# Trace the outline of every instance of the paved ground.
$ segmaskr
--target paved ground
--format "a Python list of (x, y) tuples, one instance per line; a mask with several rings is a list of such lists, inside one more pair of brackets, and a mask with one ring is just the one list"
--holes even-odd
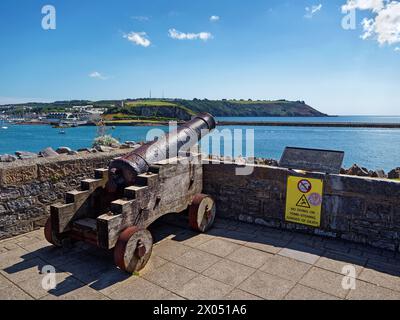
[[(207, 234), (197, 234), (187, 230), (184, 220), (169, 219), (167, 223), (157, 223), (151, 230), (157, 242), (148, 266), (138, 275), (129, 276), (114, 267), (112, 254), (91, 247), (83, 243), (79, 243), (69, 250), (52, 248), (44, 239), (42, 230), (37, 231), (0, 242), (0, 299), (247, 299), (400, 299), (400, 255), (360, 245), (260, 227), (219, 219), (214, 228)], [(56, 267), (57, 288), (49, 291), (42, 288), (43, 275), (39, 272), (46, 264)], [(356, 290), (344, 289), (342, 285), (354, 282), (352, 278), (345, 278), (341, 271), (347, 264), (355, 267)]]

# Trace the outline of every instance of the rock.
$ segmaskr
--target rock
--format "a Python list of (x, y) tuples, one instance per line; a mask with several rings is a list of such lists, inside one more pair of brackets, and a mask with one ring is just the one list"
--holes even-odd
[(38, 155), (34, 153), (30, 152), (20, 151), (16, 151), (15, 154), (18, 158), (19, 159), (23, 160), (27, 159), (31, 159), (38, 158)]
[(269, 166), (278, 167), (279, 167), (279, 162), (273, 159), (264, 159), (264, 164)]
[(60, 147), (55, 151), (59, 154), (69, 154), (72, 150), (68, 147)]
[(125, 141), (126, 142), (123, 144), (129, 145), (133, 145), (131, 146), (138, 144), (134, 141)]
[(391, 179), (400, 179), (400, 167), (397, 168), (392, 170), (388, 173), (388, 178)]
[(118, 147), (121, 149), (129, 149), (130, 147), (131, 146), (125, 143), (122, 144)]
[(251, 164), (255, 163), (256, 158), (254, 157), (247, 157), (246, 160), (247, 163), (251, 163)]
[(120, 144), (118, 143), (115, 143), (111, 144), (112, 149), (113, 148), (117, 148), (116, 149), (120, 147)]
[(15, 156), (7, 154), (3, 154), (5, 155), (1, 155), (0, 158), (0, 162), (13, 162), (17, 160), (17, 158)]
[(238, 157), (234, 159), (234, 163), (238, 165), (246, 165), (246, 159), (242, 157)]
[(110, 147), (99, 145), (101, 146), (98, 146), (96, 147), (97, 151), (104, 152), (110, 152), (114, 150), (112, 147)]
[(72, 150), (69, 152), (68, 151), (68, 155), (73, 155), (71, 156), (78, 155), (79, 155), (79, 152)]
[(369, 176), (369, 171), (364, 168), (359, 167), (357, 164), (354, 164), (349, 170), (348, 168), (347, 174), (349, 175), (362, 176), (366, 177)]
[(91, 153), (89, 152), (91, 152), (89, 148), (82, 148), (77, 150), (79, 152)]
[(343, 168), (340, 169), (340, 174), (347, 174), (347, 170)]
[(380, 169), (378, 170), (375, 171), (375, 172), (378, 178), (387, 178), (387, 176), (384, 170)]
[(50, 147), (47, 148), (39, 152), (39, 155), (46, 158), (49, 157), (55, 157), (59, 156), (59, 153), (58, 153), (53, 149)]

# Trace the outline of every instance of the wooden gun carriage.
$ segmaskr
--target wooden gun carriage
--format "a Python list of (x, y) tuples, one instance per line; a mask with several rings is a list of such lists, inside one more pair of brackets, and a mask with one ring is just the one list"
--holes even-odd
[[(192, 143), (181, 143), (179, 135), (187, 135), (187, 128), (195, 126), (195, 134), (200, 138), (215, 127), (214, 119), (209, 114), (200, 114), (196, 118), (167, 137), (177, 135), (179, 156), (166, 159), (167, 152), (154, 158), (154, 147), (158, 148), (162, 145), (163, 141), (155, 141), (145, 145), (128, 155), (114, 160), (107, 169), (96, 169), (93, 179), (81, 180), (81, 189), (68, 192), (65, 197), (66, 203), (52, 205), (50, 209), (50, 216), (44, 229), (46, 240), (58, 247), (71, 240), (81, 240), (107, 250), (114, 249), (114, 261), (118, 267), (130, 273), (139, 271), (145, 266), (151, 255), (153, 243), (151, 234), (147, 229), (155, 220), (169, 213), (183, 213), (188, 212), (190, 227), (199, 232), (204, 232), (212, 226), (215, 217), (216, 209), (214, 200), (209, 196), (202, 193), (203, 183), (201, 155), (197, 153), (190, 153), (181, 146), (191, 147)], [(145, 162), (141, 168), (136, 167), (138, 157)], [(130, 165), (121, 168), (121, 158), (124, 163)], [(200, 134), (199, 127), (207, 130)], [(149, 158), (157, 159), (151, 162)]]

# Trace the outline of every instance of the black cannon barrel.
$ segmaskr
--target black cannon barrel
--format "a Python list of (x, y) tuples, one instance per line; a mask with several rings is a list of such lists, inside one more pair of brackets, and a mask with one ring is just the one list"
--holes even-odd
[(177, 129), (158, 140), (147, 143), (135, 150), (120, 158), (113, 160), (109, 166), (110, 178), (108, 186), (108, 191), (115, 192), (133, 184), (137, 175), (141, 174), (148, 171), (151, 164), (166, 159), (176, 157), (179, 152), (187, 151), (209, 133), (216, 127), (216, 122), (213, 116), (207, 113), (200, 113), (191, 120), (180, 126)]

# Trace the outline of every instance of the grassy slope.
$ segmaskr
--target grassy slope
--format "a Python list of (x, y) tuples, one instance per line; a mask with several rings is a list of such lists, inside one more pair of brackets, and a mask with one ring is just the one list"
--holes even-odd
[(255, 117), (260, 116), (326, 116), (303, 102), (297, 101), (296, 102), (283, 100), (272, 101), (230, 100), (200, 100), (196, 99), (192, 100), (176, 99), (141, 99), (133, 100), (129, 99), (124, 101), (124, 107), (121, 107), (121, 101), (116, 100), (90, 101), (81, 100), (69, 101), (62, 101), (51, 103), (39, 103), (23, 104), (26, 106), (30, 106), (39, 110), (48, 111), (56, 109), (61, 110), (76, 105), (85, 105), (92, 104), (97, 107), (107, 107), (108, 109), (104, 119), (108, 121), (115, 120), (123, 121), (126, 120), (159, 120), (178, 119), (187, 120), (193, 115), (200, 112), (208, 112), (218, 117), (227, 116), (251, 116)]

